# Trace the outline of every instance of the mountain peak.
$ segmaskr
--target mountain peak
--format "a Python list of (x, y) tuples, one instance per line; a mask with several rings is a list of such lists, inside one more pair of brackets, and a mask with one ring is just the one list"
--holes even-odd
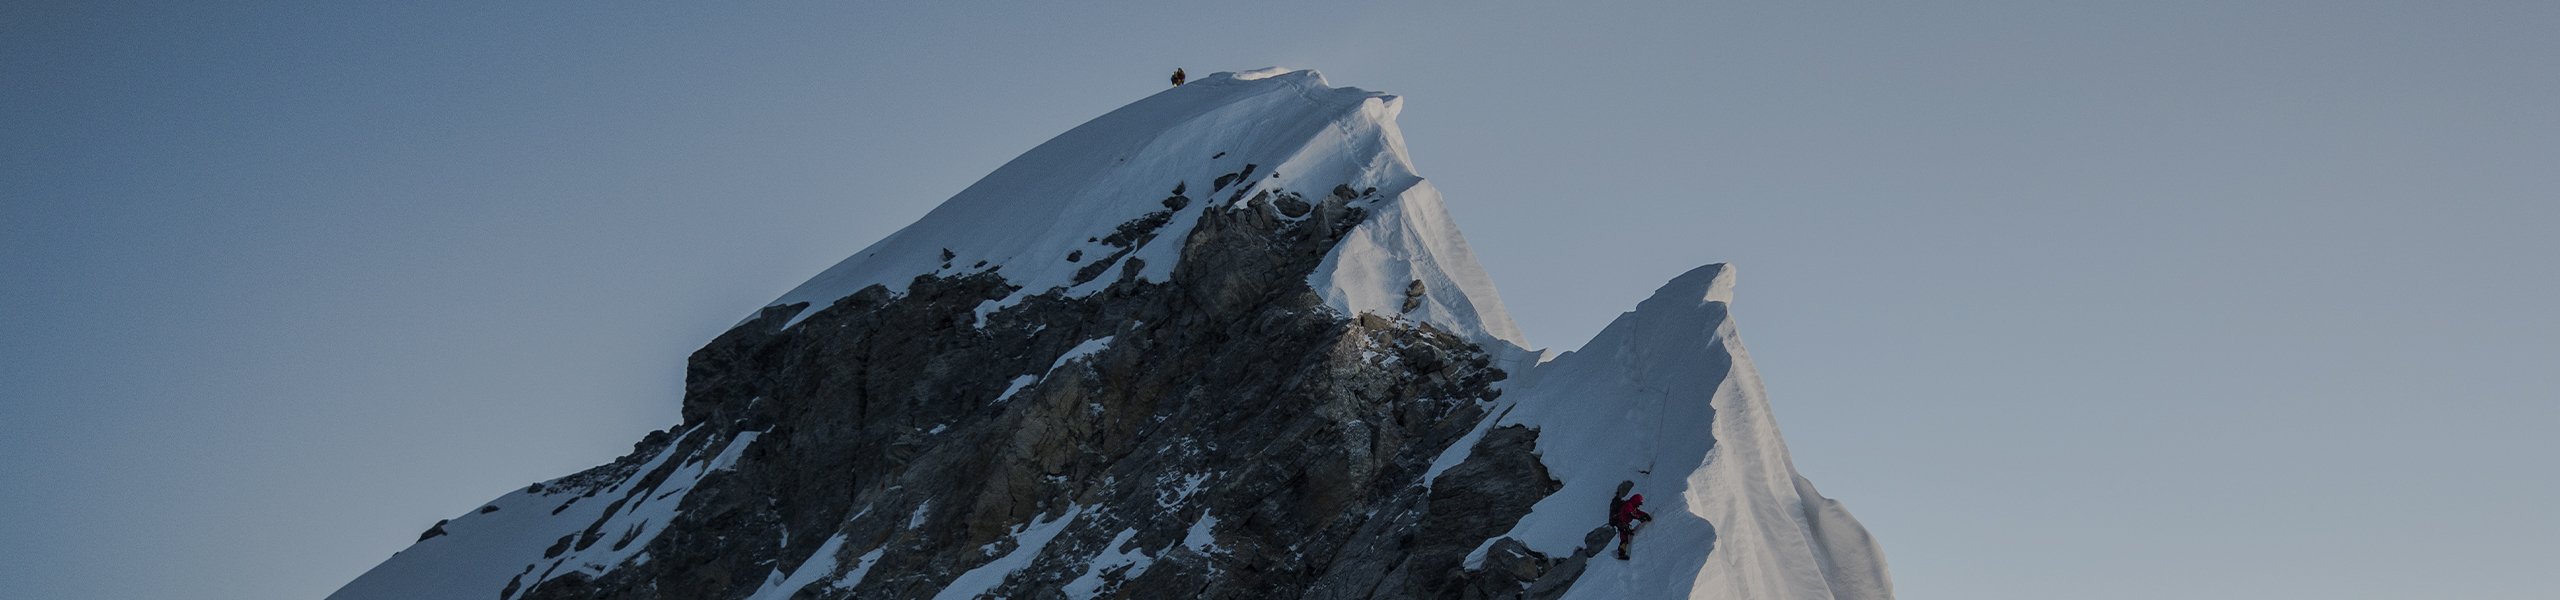
[(1305, 219), (1308, 206), (1337, 196), (1368, 216), (1308, 282), (1330, 306), (1347, 314), (1371, 313), (1412, 318), (1484, 343), (1527, 345), (1430, 185), (1413, 172), (1395, 118), (1402, 105), (1396, 96), (1348, 87), (1333, 87), (1315, 70), (1271, 68), (1217, 73), (1155, 94), (1078, 126), (1032, 149), (961, 191), (915, 223), (862, 250), (773, 301), (771, 306), (807, 303), (789, 322), (793, 324), (835, 301), (876, 284), (898, 294), (917, 276), (961, 276), (994, 271), (1019, 290), (982, 307), (981, 316), (1054, 289), (1069, 297), (1087, 296), (1110, 285), (1120, 269), (1136, 280), (1162, 282), (1177, 265), (1181, 243), (1208, 205), (1235, 207), (1267, 202), (1281, 219)]
[[(1217, 73), (1116, 110), (1027, 152), (910, 225), (838, 264), (708, 343), (687, 360), (681, 424), (647, 436), (613, 463), (514, 490), (422, 532), (417, 543), (337, 591), (333, 600), (640, 598), (1363, 598), (1402, 600), (1458, 597), (1890, 600), (1883, 556), (1855, 519), (1795, 474), (1754, 370), (1728, 316), (1733, 269), (1711, 264), (1674, 278), (1579, 349), (1535, 365), (1433, 187), (1410, 170), (1390, 95), (1331, 86), (1311, 70)], [(1659, 498), (1634, 555), (1609, 516), (1630, 492)]]

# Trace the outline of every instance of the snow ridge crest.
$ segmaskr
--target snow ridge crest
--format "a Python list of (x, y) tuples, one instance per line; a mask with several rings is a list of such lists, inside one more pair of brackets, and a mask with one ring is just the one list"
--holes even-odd
[[(1350, 190), (1350, 200), (1369, 215), (1326, 260), (1309, 282), (1336, 311), (1396, 315), (1437, 326), (1493, 347), (1527, 345), (1430, 185), (1413, 172), (1394, 118), (1402, 110), (1400, 97), (1349, 87), (1333, 87), (1315, 70), (1273, 68), (1211, 75), (1150, 96), (1072, 129), (1019, 156), (941, 204), (917, 222), (865, 248), (767, 305), (809, 304), (788, 322), (795, 323), (836, 300), (876, 284), (898, 294), (918, 275), (955, 276), (995, 271), (1020, 290), (981, 309), (981, 315), (1055, 288), (1083, 297), (1109, 286), (1114, 265), (1134, 269), (1137, 279), (1167, 281), (1203, 204), (1234, 205), (1258, 192), (1296, 192), (1313, 199)], [(1160, 226), (1142, 240), (1112, 239), (1114, 230), (1169, 210)]]

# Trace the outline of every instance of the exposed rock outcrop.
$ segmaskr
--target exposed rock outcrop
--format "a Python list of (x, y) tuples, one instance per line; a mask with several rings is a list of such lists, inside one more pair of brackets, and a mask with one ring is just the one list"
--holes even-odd
[[(592, 577), (577, 571), (525, 584), (524, 598), (740, 598), (765, 585), (769, 568), (791, 573), (809, 562), (854, 567), (858, 556), (885, 548), (862, 579), (813, 597), (925, 598), (942, 591), (964, 574), (1024, 552), (1033, 555), (984, 591), (1000, 597), (1038, 597), (1085, 577), (1096, 557), (1107, 553), (1149, 556), (1150, 567), (1092, 574), (1089, 586), (1109, 597), (1273, 597), (1275, 590), (1325, 590), (1310, 597), (1470, 598), (1535, 579), (1545, 564), (1470, 573), (1460, 559), (1556, 487), (1535, 459), (1535, 432), (1509, 427), (1484, 436), (1470, 458), (1429, 487), (1419, 478), (1427, 465), (1480, 420), (1503, 374), (1480, 347), (1425, 325), (1366, 315), (1351, 319), (1323, 309), (1304, 277), (1363, 212), (1335, 195), (1295, 220), (1258, 201), (1236, 208), (1204, 208), (1169, 283), (1123, 280), (1091, 298), (1037, 296), (974, 324), (973, 308), (1013, 292), (998, 274), (917, 278), (901, 296), (876, 287), (847, 297), (787, 329), (779, 325), (796, 307), (780, 306), (714, 340), (690, 360), (684, 414), (701, 453), (752, 432), (753, 440), (729, 470), (712, 473), (693, 489), (680, 516), (649, 544), (647, 562)], [(1152, 215), (1105, 240), (1135, 247), (1170, 215)], [(1022, 548), (1021, 530), (1067, 519), (1042, 547)], [(601, 519), (567, 545), (596, 544), (607, 532)], [(810, 556), (838, 535), (838, 557)], [(1101, 338), (1108, 346), (1079, 356), (1070, 351)]]

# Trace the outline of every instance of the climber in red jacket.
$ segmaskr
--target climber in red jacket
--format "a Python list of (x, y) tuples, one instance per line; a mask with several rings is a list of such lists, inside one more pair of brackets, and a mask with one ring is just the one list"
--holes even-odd
[(1619, 532), (1619, 543), (1616, 556), (1620, 561), (1629, 559), (1628, 548), (1638, 527), (1637, 522), (1650, 522), (1653, 518), (1640, 508), (1643, 503), (1643, 495), (1635, 494), (1622, 500), (1613, 502), (1610, 517), (1610, 524)]

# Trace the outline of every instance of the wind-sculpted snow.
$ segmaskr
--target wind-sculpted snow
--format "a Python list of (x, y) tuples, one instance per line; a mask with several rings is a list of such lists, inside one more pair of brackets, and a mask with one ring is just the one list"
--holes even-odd
[[(849, 257), (769, 304), (809, 303), (793, 322), (867, 286), (880, 285), (899, 293), (915, 276), (997, 272), (1020, 290), (983, 308), (982, 315), (1052, 289), (1067, 288), (1072, 296), (1090, 295), (1112, 283), (1112, 277), (1079, 277), (1090, 269), (1136, 264), (1139, 279), (1161, 282), (1175, 269), (1181, 242), (1198, 221), (1198, 211), (1168, 210), (1168, 197), (1238, 205), (1260, 194), (1354, 190), (1354, 204), (1372, 215), (1328, 259), (1312, 283), (1343, 314), (1401, 314), (1483, 342), (1525, 343), (1431, 188), (1413, 173), (1395, 121), (1401, 98), (1349, 87), (1333, 88), (1314, 70), (1269, 69), (1213, 74), (1125, 106), (1043, 143), (955, 195), (915, 223)], [(1100, 235), (1166, 210), (1160, 228), (1124, 247)], [(1430, 291), (1413, 311), (1400, 310), (1408, 284), (1419, 279)]]

